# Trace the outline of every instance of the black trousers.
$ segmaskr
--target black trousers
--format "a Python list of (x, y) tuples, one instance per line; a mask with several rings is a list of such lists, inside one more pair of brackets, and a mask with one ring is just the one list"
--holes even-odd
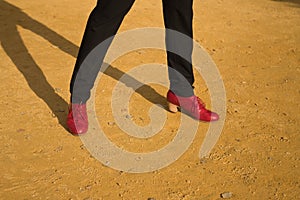
[[(94, 8), (89, 17), (78, 55), (70, 84), (71, 100), (72, 103), (85, 103), (90, 97), (90, 91), (92, 88), (103, 61), (106, 52), (112, 40), (106, 41), (109, 38), (116, 34), (121, 24), (123, 19), (133, 5), (134, 0), (98, 0), (96, 7)], [(166, 31), (166, 41), (168, 68), (170, 84), (170, 88), (176, 95), (189, 97), (193, 95), (193, 89), (194, 77), (191, 63), (193, 30), (192, 26), (193, 12), (193, 0), (162, 0), (163, 4), (163, 13), (166, 30), (173, 30), (181, 33), (187, 36), (188, 40), (175, 36), (170, 32)], [(84, 60), (93, 49), (105, 40), (107, 43), (103, 46), (101, 55), (96, 55), (99, 59), (98, 65), (92, 67), (92, 70), (83, 70), (87, 65), (82, 65)], [(172, 53), (178, 51), (183, 52), (184, 56), (181, 56), (176, 53)], [(172, 51), (168, 50), (172, 48)]]

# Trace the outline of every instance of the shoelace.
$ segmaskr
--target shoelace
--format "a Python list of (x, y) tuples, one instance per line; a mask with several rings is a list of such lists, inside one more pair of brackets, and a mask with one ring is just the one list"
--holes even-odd
[(205, 108), (205, 104), (199, 97), (195, 96), (194, 95), (192, 109), (193, 114), (196, 110), (197, 109), (198, 111), (198, 107), (200, 109)]
[(75, 111), (77, 112), (74, 112), (74, 109), (73, 112), (74, 113), (76, 113), (76, 117), (73, 118), (77, 121), (79, 121), (79, 117), (80, 115), (81, 119), (86, 120), (85, 115), (80, 111), (84, 110), (80, 108), (83, 106), (81, 105), (75, 108), (77, 109)]

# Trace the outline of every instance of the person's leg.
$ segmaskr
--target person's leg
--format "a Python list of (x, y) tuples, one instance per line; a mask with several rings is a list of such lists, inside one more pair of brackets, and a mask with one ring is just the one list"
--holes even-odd
[[(193, 0), (163, 0), (163, 9), (164, 19), (166, 30), (166, 36), (167, 58), (169, 70), (170, 89), (177, 95), (185, 97), (193, 96), (193, 88), (194, 78), (191, 59), (193, 44), (192, 37), (193, 39), (193, 30), (192, 26), (193, 12)], [(180, 33), (174, 34), (173, 30)], [(182, 56), (176, 55), (180, 52)], [(169, 31), (169, 29), (173, 31)]]
[[(69, 109), (69, 113), (67, 119), (67, 124), (70, 132), (76, 135), (86, 133), (88, 129), (88, 120), (86, 108), (86, 102), (90, 97), (90, 91), (92, 88), (99, 71), (108, 48), (111, 43), (113, 37), (116, 33), (124, 17), (130, 9), (134, 2), (134, 0), (98, 0), (96, 7), (94, 8), (89, 17), (78, 55), (70, 84), (71, 100), (71, 105)], [(91, 60), (87, 59), (92, 51), (93, 55)], [(95, 53), (94, 50), (96, 46), (97, 51)], [(98, 48), (99, 43), (101, 48), (99, 50)]]
[[(71, 100), (72, 103), (85, 103), (89, 99), (90, 95), (90, 90), (92, 89), (93, 85), (101, 66), (107, 50), (112, 40), (112, 38), (108, 41), (107, 39), (115, 35), (125, 15), (127, 14), (134, 2), (134, 0), (98, 0), (96, 7), (94, 8), (89, 17), (83, 38), (81, 44), (70, 84)], [(83, 66), (82, 64), (84, 60), (91, 51), (98, 45), (103, 42), (105, 41), (104, 45), (101, 48), (101, 50), (97, 56), (99, 62), (97, 66)]]
[(177, 112), (178, 107), (192, 117), (202, 121), (215, 121), (219, 119), (218, 114), (206, 109), (204, 104), (198, 97), (194, 95), (193, 89), (194, 77), (192, 66), (193, 35), (192, 21), (193, 17), (193, 0), (163, 0), (164, 19), (166, 30), (166, 42), (168, 66), (170, 85), (170, 89), (167, 94), (167, 100), (169, 103), (169, 110), (172, 112)]

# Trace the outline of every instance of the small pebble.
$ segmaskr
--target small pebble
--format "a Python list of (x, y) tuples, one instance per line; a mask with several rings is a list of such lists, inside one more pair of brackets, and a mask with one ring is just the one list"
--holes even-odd
[(63, 150), (63, 146), (59, 146), (53, 151), (59, 152)]
[(157, 200), (154, 198), (149, 198), (146, 200)]
[(204, 164), (207, 163), (207, 159), (203, 158), (200, 159), (200, 164)]
[(129, 119), (133, 118), (129, 115), (124, 116), (128, 119)]
[(59, 93), (63, 90), (60, 88), (55, 88), (55, 90), (58, 94)]
[(137, 161), (143, 160), (142, 159), (142, 157), (139, 156), (134, 159)]
[(222, 198), (227, 199), (232, 197), (232, 193), (230, 192), (225, 192), (220, 195), (221, 197)]
[(116, 122), (108, 122), (108, 125), (113, 126), (115, 123)]
[(288, 141), (288, 138), (283, 136), (284, 137), (280, 137), (280, 141), (284, 141), (284, 142)]
[(26, 130), (21, 128), (19, 129), (17, 129), (17, 131), (18, 133), (23, 132)]

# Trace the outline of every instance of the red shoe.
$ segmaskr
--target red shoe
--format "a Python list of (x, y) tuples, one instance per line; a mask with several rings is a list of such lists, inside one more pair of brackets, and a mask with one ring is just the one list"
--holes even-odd
[(203, 121), (209, 122), (212, 121), (216, 121), (220, 118), (218, 114), (206, 109), (204, 104), (200, 98), (194, 95), (195, 96), (188, 97), (184, 97), (176, 96), (173, 92), (169, 90), (167, 94), (167, 99), (169, 106), (169, 110), (174, 113), (178, 111), (178, 106), (184, 112), (190, 116), (198, 120)]
[(67, 119), (67, 125), (68, 127), (70, 132), (75, 135), (82, 134), (86, 133), (88, 129), (88, 119), (87, 115), (86, 104), (71, 104), (70, 108), (69, 109), (69, 113)]

